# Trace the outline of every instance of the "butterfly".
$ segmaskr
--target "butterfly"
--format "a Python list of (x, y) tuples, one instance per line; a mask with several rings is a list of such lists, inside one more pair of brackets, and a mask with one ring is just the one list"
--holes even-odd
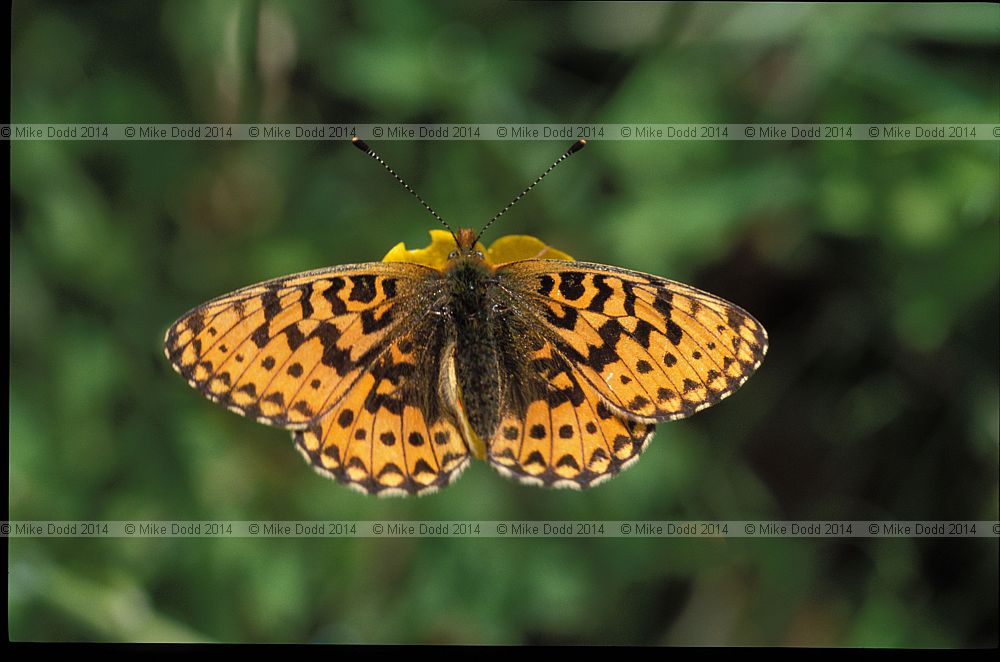
[[(331, 267), (262, 282), (209, 301), (183, 315), (165, 333), (165, 353), (175, 370), (203, 395), (237, 413), (291, 431), (296, 447), (318, 471), (362, 492), (383, 495), (426, 494), (451, 483), (474, 458), (484, 460), (505, 476), (539, 486), (585, 488), (600, 484), (635, 462), (647, 445), (657, 423), (687, 417), (728, 397), (759, 367), (767, 349), (767, 335), (761, 324), (743, 309), (715, 295), (661, 277), (597, 263), (579, 262), (531, 237), (504, 237), (485, 249), (472, 229), (433, 231), (430, 248), (411, 252), (399, 245), (382, 261)], [(487, 224), (486, 228), (584, 142), (579, 141)], [(362, 141), (354, 143), (380, 163), (440, 221), (445, 222)]]

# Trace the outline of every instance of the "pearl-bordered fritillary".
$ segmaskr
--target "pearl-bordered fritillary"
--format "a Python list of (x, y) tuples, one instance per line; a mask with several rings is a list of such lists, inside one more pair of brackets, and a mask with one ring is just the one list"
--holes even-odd
[[(581, 488), (597, 485), (632, 464), (646, 447), (656, 423), (683, 418), (719, 402), (737, 390), (760, 365), (768, 346), (766, 331), (750, 314), (728, 301), (679, 282), (616, 267), (577, 261), (531, 237), (503, 237), (486, 250), (471, 229), (453, 233), (433, 230), (430, 248), (409, 252), (400, 244), (382, 261), (331, 267), (271, 280), (216, 298), (184, 314), (165, 334), (165, 352), (173, 367), (205, 396), (239, 414), (292, 431), (296, 446), (318, 471), (364, 492), (383, 495), (427, 493), (450, 483), (474, 457), (485, 460), (503, 474), (534, 485)], [(578, 143), (560, 161), (583, 145)]]

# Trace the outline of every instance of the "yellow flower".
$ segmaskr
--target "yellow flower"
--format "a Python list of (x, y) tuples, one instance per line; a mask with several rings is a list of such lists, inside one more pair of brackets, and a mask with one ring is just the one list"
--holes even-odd
[[(550, 259), (571, 261), (575, 259), (565, 253), (549, 246), (537, 238), (527, 235), (508, 235), (499, 238), (488, 248), (484, 248), (482, 244), (477, 244), (477, 248), (483, 252), (485, 261), (489, 265), (494, 266), (515, 261), (529, 259)], [(429, 230), (431, 237), (431, 244), (425, 248), (407, 249), (403, 242), (398, 243), (382, 259), (386, 262), (411, 262), (443, 270), (448, 260), (448, 255), (456, 249), (455, 241), (450, 233), (444, 230)]]

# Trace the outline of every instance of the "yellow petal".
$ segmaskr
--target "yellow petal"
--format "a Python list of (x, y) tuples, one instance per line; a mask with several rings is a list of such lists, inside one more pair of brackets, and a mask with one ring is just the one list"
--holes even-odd
[(401, 242), (392, 248), (382, 260), (386, 262), (408, 262), (420, 264), (438, 269), (443, 269), (447, 262), (448, 255), (455, 249), (456, 244), (451, 234), (445, 230), (435, 230), (429, 230), (431, 238), (431, 244), (424, 248), (412, 249), (407, 249), (405, 243)]
[(494, 265), (502, 264), (519, 260), (532, 259), (551, 259), (572, 261), (574, 258), (564, 252), (554, 249), (535, 237), (527, 235), (507, 235), (496, 240), (489, 248), (486, 253), (487, 262)]
[[(549, 246), (537, 238), (526, 235), (508, 235), (498, 239), (486, 250), (480, 242), (476, 247), (484, 253), (487, 264), (498, 265), (514, 261), (528, 259), (551, 259), (573, 261), (572, 257), (565, 253)], [(410, 262), (444, 270), (448, 260), (448, 256), (456, 247), (455, 240), (448, 231), (435, 229), (429, 231), (431, 238), (431, 244), (425, 248), (407, 249), (403, 241), (392, 248), (382, 259), (386, 262)]]

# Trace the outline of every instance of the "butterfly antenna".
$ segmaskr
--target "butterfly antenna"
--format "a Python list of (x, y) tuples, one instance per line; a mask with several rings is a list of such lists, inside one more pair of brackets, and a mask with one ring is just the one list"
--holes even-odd
[(560, 164), (568, 158), (585, 147), (588, 141), (581, 139), (576, 142), (527, 187), (515, 197), (491, 219), (485, 225), (476, 236), (476, 242), (491, 225), (527, 194), (543, 179)]
[(436, 213), (383, 159), (366, 143), (356, 136), (352, 138), (352, 144), (379, 163), (388, 173), (392, 175), (399, 184), (407, 191), (435, 218), (451, 233), (457, 245), (459, 244), (457, 237), (452, 229), (443, 218)]

